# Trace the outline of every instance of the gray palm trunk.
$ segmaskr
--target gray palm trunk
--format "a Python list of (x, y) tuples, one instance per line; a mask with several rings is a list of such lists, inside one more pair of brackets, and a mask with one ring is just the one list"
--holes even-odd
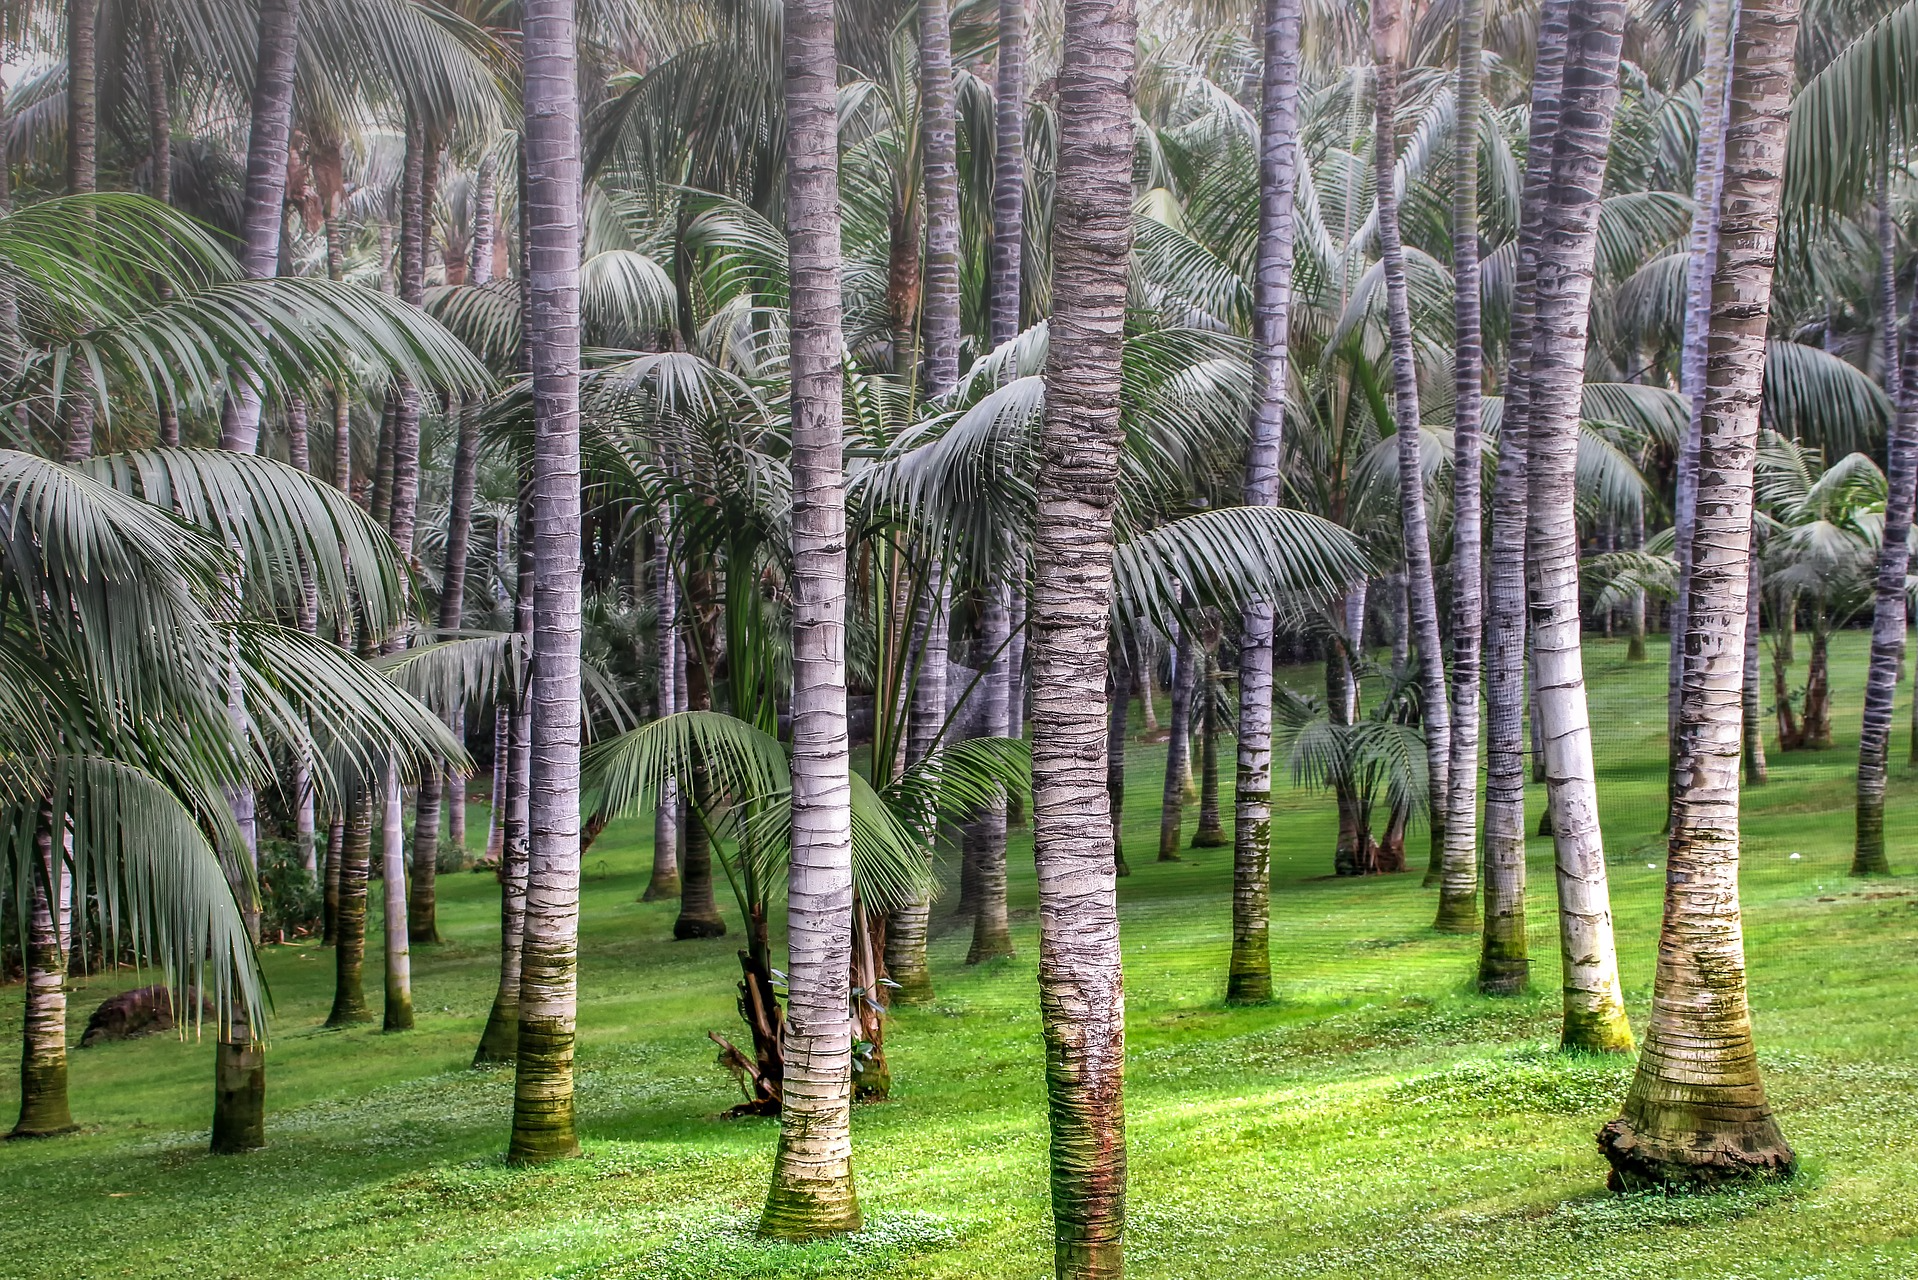
[(1478, 929), (1478, 775), (1482, 601), (1481, 407), (1483, 366), (1478, 229), (1478, 130), (1481, 108), (1481, 59), (1483, 12), (1481, 0), (1462, 0), (1457, 27), (1458, 77), (1453, 174), (1453, 241), (1455, 304), (1455, 375), (1452, 585), (1453, 686), (1440, 897), (1435, 924), (1440, 931), (1468, 933)]
[(790, 331), (792, 520), (792, 828), (788, 902), (788, 998), (780, 1134), (760, 1233), (783, 1239), (807, 1239), (858, 1229), (860, 1216), (853, 1180), (850, 1134), (852, 1024), (850, 978), (853, 900), (845, 636), (846, 564), (840, 224), (833, 0), (785, 0), (784, 92), (787, 115), (786, 226), (790, 265)]
[(1908, 536), (1913, 520), (1914, 484), (1918, 484), (1918, 305), (1914, 305), (1904, 324), (1902, 389), (1888, 443), (1887, 496), (1877, 569), (1871, 645), (1867, 671), (1856, 787), (1855, 843), (1852, 873), (1860, 876), (1890, 872), (1886, 854), (1884, 807), (1892, 714), (1899, 670), (1904, 660), (1907, 623)]
[(335, 997), (325, 1025), (338, 1027), (371, 1020), (364, 993), (363, 973), (368, 901), (368, 866), (371, 848), (371, 799), (366, 781), (352, 787), (344, 801), (346, 806), (341, 851), (337, 910), (335, 914)]
[[(678, 615), (678, 592), (672, 560), (672, 540), (667, 534), (667, 513), (662, 511), (661, 528), (657, 537), (652, 569), (656, 617), (656, 647), (658, 664), (658, 711), (662, 718), (679, 712), (678, 657), (679, 646)], [(678, 842), (680, 821), (680, 798), (677, 778), (669, 778), (661, 789), (654, 817), (654, 845), (651, 875), (641, 901), (659, 901), (679, 896)]]
[(1017, 335), (1021, 327), (1024, 196), (1025, 38), (1025, 0), (999, 0), (995, 97), (995, 141), (992, 202), (993, 213), (990, 269), (989, 342), (995, 348)]
[(1446, 819), (1444, 798), (1449, 796), (1450, 713), (1435, 590), (1421, 458), (1421, 417), (1395, 177), (1398, 61), (1403, 34), (1400, 0), (1374, 0), (1372, 19), (1376, 82), (1374, 168), (1377, 191), (1378, 237), (1386, 284), (1398, 469), (1398, 496), (1411, 629), (1416, 658), (1428, 765), (1429, 813), (1434, 867), (1443, 857)]
[(1051, 1180), (1056, 1274), (1064, 1280), (1122, 1274), (1125, 1156), (1123, 1104), (1124, 998), (1110, 819), (1100, 775), (1107, 724), (1107, 640), (1118, 461), (1120, 376), (1131, 230), (1135, 18), (1129, 0), (1067, 0), (1058, 95), (1058, 154), (1052, 251), (1054, 290), (1037, 486), (1031, 619), (1033, 815), (1040, 927), (1039, 985), (1051, 1132)]
[(384, 975), (383, 1030), (389, 1032), (413, 1029), (414, 1021), (410, 983), (410, 953), (407, 912), (405, 831), (405, 795), (397, 768), (389, 764), (383, 782), (382, 872), (383, 876)]
[(920, 98), (926, 220), (926, 241), (923, 280), (922, 326), (926, 357), (926, 394), (932, 398), (944, 394), (957, 384), (960, 340), (959, 199), (950, 21), (946, 0), (922, 0), (918, 7), (920, 26)]
[[(295, 68), (302, 0), (262, 0), (259, 6), (255, 70), (242, 215), (240, 263), (247, 278), (262, 279), (274, 276), (278, 271), (294, 101)], [(251, 453), (257, 450), (262, 403), (257, 389), (242, 375), (229, 391), (222, 421), (221, 448)]]
[[(917, 606), (912, 632), (917, 638), (917, 678), (912, 688), (904, 747), (907, 768), (918, 765), (933, 750), (947, 719), (947, 672), (949, 657), (949, 608), (948, 589), (942, 568), (934, 562)], [(885, 937), (885, 962), (889, 977), (898, 985), (894, 999), (910, 1006), (931, 1004), (934, 989), (927, 956), (932, 900), (930, 888), (896, 907), (890, 915)], [(938, 829), (936, 814), (917, 815), (923, 856), (930, 862)], [(978, 904), (960, 902), (961, 915)]]
[[(1280, 495), (1279, 474), (1288, 377), (1297, 176), (1302, 0), (1265, 0), (1262, 13), (1263, 63), (1260, 112), (1259, 227), (1254, 286), (1255, 329), (1261, 368), (1261, 397), (1252, 428), (1243, 496), (1246, 506), (1277, 507)], [(1274, 609), (1268, 600), (1249, 605), (1241, 615), (1231, 943), (1226, 996), (1231, 1003), (1260, 1003), (1272, 996), (1269, 939), (1271, 758)]]
[(1106, 782), (1115, 874), (1128, 877), (1131, 873), (1124, 851), (1123, 839), (1126, 741), (1132, 687), (1131, 664), (1122, 635), (1115, 635), (1108, 658), (1106, 764)]
[(582, 585), (579, 384), (582, 194), (574, 7), (565, 0), (531, 0), (522, 7), (524, 87), (522, 138), (530, 280), (525, 342), (531, 371), (535, 432), (531, 502), (534, 514), (528, 873), (523, 938), (511, 1162), (532, 1163), (578, 1155), (573, 1090), (580, 873), (581, 603)]
[(1673, 805), (1663, 918), (1649, 1029), (1623, 1113), (1600, 1133), (1616, 1187), (1696, 1187), (1789, 1176), (1797, 1164), (1766, 1101), (1751, 1031), (1738, 894), (1742, 701), (1756, 447), (1798, 17), (1798, 0), (1741, 0), (1725, 157), (1718, 253), (1711, 291), (1710, 354), (1700, 446), (1699, 489), (1681, 698), (1678, 789)]
[(1162, 784), (1159, 861), (1179, 861), (1183, 832), (1183, 816), (1186, 791), (1191, 782), (1190, 752), (1191, 714), (1196, 653), (1190, 627), (1176, 625), (1171, 643), (1172, 661), (1166, 765)]
[[(69, 194), (93, 193), (97, 184), (97, 80), (98, 64), (97, 31), (100, 0), (77, 0), (66, 7), (67, 82), (66, 185)], [(86, 389), (91, 380), (82, 375), (75, 380), (80, 384), (67, 402), (63, 461), (71, 464), (84, 461), (92, 455), (97, 407)]]
[(1685, 642), (1697, 490), (1699, 437), (1704, 403), (1712, 267), (1717, 253), (1719, 195), (1723, 172), (1728, 79), (1736, 0), (1707, 0), (1701, 72), (1701, 116), (1693, 185), (1694, 214), (1689, 243), (1686, 313), (1680, 364), (1680, 390), (1691, 406), (1687, 430), (1677, 456), (1674, 503), (1674, 555), (1677, 565), (1676, 593), (1669, 607), (1668, 712), (1671, 770), (1667, 789), (1676, 787), (1677, 734), (1680, 680)]
[[(496, 753), (500, 763), (500, 779), (495, 791), (495, 818), (500, 834), (498, 873), (501, 888), (501, 945), (499, 978), (492, 1007), (474, 1059), (474, 1066), (515, 1061), (517, 1055), (529, 846), (529, 791), (531, 768), (531, 706), (523, 693), (514, 706), (500, 708), (505, 732), (496, 736)], [(533, 521), (522, 504), (515, 601), (515, 625), (526, 651), (530, 653), (533, 621)], [(522, 668), (520, 686), (524, 690), (527, 673)]]
[(1486, 647), (1487, 773), (1485, 811), (1485, 896), (1478, 987), (1484, 994), (1515, 994), (1526, 989), (1529, 972), (1525, 923), (1526, 851), (1525, 789), (1530, 762), (1526, 746), (1528, 665), (1526, 551), (1529, 510), (1528, 421), (1537, 257), (1562, 93), (1570, 0), (1546, 0), (1541, 9), (1531, 97), (1530, 136), (1521, 205), (1522, 215), (1503, 418), (1493, 498)]
[(1768, 780), (1768, 769), (1765, 749), (1762, 674), (1762, 571), (1755, 530), (1749, 559), (1751, 563), (1744, 644), (1743, 707), (1743, 747), (1745, 770), (1745, 781), (1748, 786), (1765, 784)]
[(1530, 362), (1531, 400), (1528, 410), (1530, 621), (1539, 723), (1555, 849), (1564, 998), (1563, 1042), (1568, 1048), (1626, 1052), (1633, 1044), (1622, 1002), (1597, 801), (1589, 716), (1582, 670), (1574, 477), (1600, 196), (1616, 103), (1624, 0), (1576, 0), (1570, 13), (1561, 108), (1534, 282), (1535, 313)]
[[(973, 935), (967, 958), (968, 965), (1010, 956), (1015, 953), (1010, 935), (1006, 893), (1008, 829), (1006, 800), (1003, 795), (986, 805), (973, 825), (976, 832), (976, 908), (973, 915)], [(980, 618), (981, 648), (990, 660), (981, 685), (984, 699), (980, 732), (987, 737), (1008, 735), (1009, 699), (1012, 683), (1009, 657), (1011, 620), (1009, 591), (997, 586), (987, 592)]]

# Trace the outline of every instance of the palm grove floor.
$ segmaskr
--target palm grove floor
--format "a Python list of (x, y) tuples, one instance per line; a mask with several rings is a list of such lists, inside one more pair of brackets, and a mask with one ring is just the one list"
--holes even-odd
[[(1432, 932), (1433, 896), (1414, 876), (1333, 880), (1330, 801), (1282, 787), (1275, 798), (1273, 924), (1276, 1006), (1228, 1010), (1219, 1003), (1228, 946), (1230, 849), (1189, 851), (1181, 864), (1153, 864), (1162, 746), (1134, 746), (1126, 836), (1136, 874), (1121, 882), (1128, 989), (1129, 1271), (1136, 1276), (1892, 1277), (1918, 1273), (1918, 881), (1849, 879), (1851, 783), (1865, 638), (1848, 633), (1833, 647), (1839, 742), (1830, 752), (1772, 756), (1773, 782), (1748, 796), (1744, 893), (1758, 1043), (1779, 1114), (1807, 1170), (1790, 1188), (1694, 1199), (1609, 1197), (1592, 1135), (1622, 1099), (1631, 1064), (1554, 1053), (1557, 963), (1548, 840), (1531, 844), (1529, 912), (1534, 994), (1506, 1001), (1471, 994), (1477, 941)], [(161, 1037), (72, 1053), (76, 1137), (0, 1147), (0, 1271), (26, 1276), (868, 1277), (1031, 1277), (1049, 1272), (1043, 1077), (1037, 1026), (1029, 839), (1013, 853), (1014, 962), (966, 969), (968, 931), (949, 927), (933, 943), (938, 1005), (899, 1013), (888, 1032), (895, 1100), (855, 1114), (856, 1171), (870, 1229), (852, 1241), (774, 1248), (751, 1240), (776, 1127), (715, 1117), (737, 1097), (704, 1031), (733, 1032), (734, 939), (673, 944), (670, 904), (641, 905), (650, 823), (612, 827), (585, 859), (579, 1098), (588, 1159), (526, 1170), (503, 1167), (511, 1074), (466, 1069), (495, 983), (497, 890), (490, 875), (455, 875), (440, 882), (443, 946), (415, 949), (416, 1032), (321, 1031), (333, 965), (316, 945), (268, 949), (275, 1014), (266, 1151), (240, 1159), (204, 1155), (211, 1045)], [(1622, 641), (1587, 648), (1619, 944), (1635, 1026), (1646, 1016), (1660, 898), (1664, 659), (1627, 665)], [(1895, 763), (1889, 817), (1894, 867), (1913, 868), (1918, 774)], [(120, 975), (76, 982), (72, 1042), (96, 1001), (134, 981)], [(4, 992), (0, 1044), (19, 1042), (18, 988)], [(11, 1071), (0, 1085), (0, 1111), (17, 1105)], [(1892, 755), (1905, 760), (1904, 705)], [(1285, 673), (1309, 689), (1316, 671)]]

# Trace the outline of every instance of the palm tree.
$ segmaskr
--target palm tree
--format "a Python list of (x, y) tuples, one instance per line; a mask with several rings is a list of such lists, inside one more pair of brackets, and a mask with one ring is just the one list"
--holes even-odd
[(1462, 0), (1457, 23), (1458, 79), (1453, 168), (1453, 266), (1455, 297), (1455, 384), (1453, 489), (1452, 608), (1453, 677), (1448, 776), (1449, 794), (1435, 797), (1431, 807), (1446, 811), (1439, 908), (1434, 926), (1442, 931), (1473, 932), (1479, 927), (1477, 904), (1478, 761), (1482, 601), (1481, 407), (1483, 358), (1480, 306), (1478, 138), (1481, 99), (1483, 16), (1482, 0)]
[[(1298, 0), (1267, 0), (1263, 7), (1263, 73), (1260, 116), (1259, 223), (1254, 305), (1263, 381), (1247, 464), (1244, 500), (1249, 507), (1278, 505), (1280, 461), (1288, 384), (1295, 200), (1299, 159), (1298, 116), (1302, 6)], [(1233, 942), (1228, 972), (1227, 1001), (1238, 1003), (1259, 1003), (1271, 999), (1269, 940), (1270, 815), (1274, 607), (1262, 601), (1247, 610), (1240, 622), (1239, 704), (1234, 825)]]
[(850, 1129), (851, 1073), (852, 849), (845, 651), (846, 555), (839, 194), (834, 18), (831, 0), (785, 0), (786, 212), (789, 244), (793, 605), (792, 624), (792, 867), (790, 875), (787, 1049), (778, 1150), (760, 1232), (778, 1238), (807, 1239), (858, 1229), (861, 1220), (852, 1178)]
[[(1371, 13), (1375, 84), (1374, 105), (1376, 136), (1373, 161), (1376, 188), (1377, 233), (1387, 290), (1394, 420), (1397, 434), (1398, 496), (1411, 625), (1420, 679), (1431, 795), (1442, 798), (1452, 795), (1448, 765), (1451, 741), (1450, 713), (1432, 565), (1423, 476), (1421, 419), (1405, 262), (1398, 209), (1396, 122), (1399, 70), (1403, 38), (1400, 0), (1374, 0)], [(1442, 800), (1429, 806), (1434, 870), (1444, 851), (1446, 815)]]
[(960, 345), (959, 200), (950, 19), (946, 0), (919, 0), (920, 90), (926, 233), (922, 320), (926, 355), (926, 393), (933, 398), (946, 393), (958, 382)]
[(534, 591), (530, 700), (529, 850), (523, 933), (511, 1161), (530, 1164), (579, 1155), (573, 1104), (573, 1062), (576, 1009), (580, 839), (579, 764), (581, 725), (580, 619), (581, 607), (579, 364), (581, 169), (574, 6), (559, 0), (530, 0), (522, 9), (524, 86), (523, 152), (525, 233), (531, 270), (525, 328), (535, 414), (532, 487)]
[(1136, 25), (1129, 0), (1067, 0), (1058, 103), (1058, 158), (1054, 196), (1052, 317), (1037, 491), (1029, 656), (1033, 683), (1033, 815), (1040, 916), (1040, 992), (1051, 1121), (1055, 1268), (1062, 1280), (1121, 1274), (1125, 1165), (1122, 1095), (1124, 1008), (1110, 821), (1102, 803), (1096, 748), (1106, 730), (1106, 653), (1118, 458), (1120, 366), (1131, 243), (1132, 84)]
[(1565, 1011), (1562, 1039), (1567, 1048), (1627, 1052), (1633, 1043), (1622, 1003), (1597, 807), (1590, 731), (1581, 660), (1574, 474), (1601, 186), (1618, 92), (1618, 63), (1625, 9), (1617, 0), (1577, 0), (1569, 15), (1566, 65), (1551, 176), (1545, 199), (1534, 286), (1536, 302), (1529, 371), (1531, 401), (1528, 415), (1530, 622), (1550, 810), (1556, 850)]
[(1913, 306), (1904, 325), (1902, 394), (1887, 444), (1887, 489), (1878, 558), (1870, 659), (1867, 671), (1857, 777), (1853, 875), (1882, 874), (1889, 870), (1884, 841), (1884, 806), (1893, 700), (1905, 650), (1910, 528), (1912, 524), (1914, 483), (1918, 483), (1918, 305)]
[(1525, 930), (1526, 838), (1524, 795), (1528, 762), (1524, 744), (1528, 646), (1526, 640), (1526, 542), (1528, 525), (1530, 364), (1534, 331), (1536, 267), (1563, 85), (1570, 0), (1546, 0), (1541, 9), (1531, 92), (1530, 139), (1521, 205), (1523, 219), (1517, 246), (1516, 283), (1492, 516), (1487, 652), (1488, 768), (1485, 809), (1485, 912), (1478, 985), (1485, 994), (1514, 994), (1525, 989), (1529, 972)]
[(1753, 477), (1798, 14), (1797, 0), (1745, 0), (1741, 7), (1726, 137), (1718, 261), (1713, 275), (1710, 353), (1700, 445), (1699, 488), (1683, 685), (1679, 780), (1672, 816), (1664, 913), (1650, 1027), (1625, 1109), (1599, 1135), (1617, 1186), (1712, 1186), (1746, 1179), (1789, 1177), (1797, 1161), (1774, 1121), (1762, 1087), (1747, 1007), (1742, 933), (1738, 910), (1739, 784), (1746, 607), (1753, 514)]
[[(248, 278), (261, 279), (278, 275), (294, 98), (294, 84), (301, 0), (262, 0), (259, 9), (244, 200), (241, 265)], [(262, 400), (244, 378), (222, 421), (221, 446), (228, 449), (251, 453), (257, 448)]]
[[(997, 350), (1021, 331), (1023, 232), (1025, 208), (1025, 0), (999, 0), (996, 47), (995, 122), (988, 346)], [(1015, 630), (1023, 619), (1014, 618)]]

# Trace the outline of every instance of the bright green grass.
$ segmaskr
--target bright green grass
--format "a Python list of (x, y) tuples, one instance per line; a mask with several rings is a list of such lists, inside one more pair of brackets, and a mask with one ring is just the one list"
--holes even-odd
[[(1774, 783), (1750, 797), (1744, 893), (1758, 1038), (1777, 1108), (1806, 1174), (1784, 1191), (1678, 1200), (1608, 1197), (1592, 1136), (1621, 1100), (1631, 1064), (1554, 1053), (1556, 952), (1547, 843), (1534, 842), (1530, 906), (1537, 995), (1497, 1002), (1470, 993), (1477, 942), (1430, 931), (1434, 900), (1413, 875), (1362, 881), (1330, 879), (1332, 816), (1324, 799), (1286, 793), (1274, 837), (1273, 950), (1280, 1004), (1232, 1011), (1220, 1006), (1228, 936), (1229, 849), (1155, 866), (1160, 747), (1137, 747), (1126, 836), (1136, 874), (1121, 883), (1129, 993), (1130, 1270), (1137, 1277), (1885, 1277), (1918, 1275), (1918, 896), (1909, 877), (1865, 884), (1849, 879), (1850, 775), (1864, 647), (1848, 635), (1834, 649), (1840, 745), (1819, 757), (1773, 757)], [(496, 889), (489, 876), (442, 880), (444, 945), (414, 951), (417, 1032), (325, 1031), (331, 954), (311, 945), (272, 949), (266, 961), (278, 1009), (269, 1088), (269, 1150), (240, 1159), (205, 1156), (212, 1049), (163, 1037), (73, 1053), (73, 1105), (82, 1135), (0, 1149), (0, 1274), (27, 1276), (222, 1276), (1039, 1277), (1050, 1274), (1042, 1062), (1036, 1019), (1030, 843), (1014, 845), (1015, 962), (968, 970), (964, 932), (948, 928), (934, 943), (939, 1006), (900, 1012), (888, 1036), (896, 1098), (855, 1114), (858, 1180), (870, 1230), (850, 1240), (801, 1248), (759, 1246), (749, 1232), (769, 1169), (773, 1124), (716, 1118), (737, 1096), (704, 1031), (736, 1032), (734, 942), (669, 943), (670, 906), (637, 904), (649, 855), (641, 823), (613, 828), (585, 859), (579, 1106), (588, 1159), (530, 1171), (502, 1166), (512, 1077), (466, 1068), (493, 989)], [(1622, 642), (1588, 649), (1622, 963), (1635, 1026), (1645, 1019), (1658, 918), (1664, 661), (1625, 665)], [(1892, 861), (1909, 871), (1918, 799), (1902, 724), (1894, 740)], [(96, 1000), (132, 978), (82, 980), (73, 996), (74, 1039)], [(18, 1043), (18, 987), (0, 1015), (0, 1040)], [(0, 1113), (16, 1106), (11, 1079), (0, 1085)], [(377, 1000), (377, 941), (367, 984)]]

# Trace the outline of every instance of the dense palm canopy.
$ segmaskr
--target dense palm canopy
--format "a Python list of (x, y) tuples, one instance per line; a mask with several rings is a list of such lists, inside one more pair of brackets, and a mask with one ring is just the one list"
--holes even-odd
[[(1204, 759), (1212, 838), (1219, 838), (1219, 727), (1239, 728), (1231, 1003), (1277, 999), (1266, 924), (1271, 770), (1338, 811), (1328, 869), (1347, 877), (1404, 871), (1408, 830), (1430, 830), (1441, 931), (1484, 933), (1481, 992), (1525, 990), (1522, 752), (1550, 774), (1568, 1049), (1628, 1050), (1593, 786), (1580, 635), (1671, 629), (1672, 859), (1685, 866), (1710, 805), (1736, 871), (1737, 797), (1699, 791), (1735, 685), (1751, 722), (1769, 701), (1784, 751), (1831, 745), (1830, 638), (1876, 611), (1868, 791), (1896, 686), (1918, 426), (1918, 319), (1911, 297), (1918, 8), (1885, 0), (1641, 3), (1258, 5), (819, 0), (477, 4), (432, 0), (82, 0), (9, 6), (0, 36), (0, 903), (0, 961), (29, 977), (28, 1067), (64, 1090), (66, 953), (155, 964), (175, 991), (207, 991), (225, 1044), (266, 1042), (261, 916), (304, 874), (339, 968), (334, 1024), (359, 1020), (371, 863), (383, 866), (388, 1029), (412, 1025), (408, 942), (434, 945), (433, 876), (467, 862), (465, 776), (485, 773), (501, 902), (499, 991), (479, 1061), (518, 1061), (514, 1160), (571, 1156), (581, 851), (619, 817), (655, 815), (655, 882), (680, 898), (677, 938), (724, 934), (720, 880), (742, 925), (741, 1046), (713, 1032), (754, 1113), (785, 1115), (767, 1234), (800, 1239), (853, 1227), (847, 1097), (885, 1097), (890, 1005), (931, 1002), (926, 922), (953, 863), (980, 962), (1004, 952), (1006, 838), (1034, 788), (1059, 1274), (1116, 1275), (1123, 1241), (1123, 1010), (1116, 900), (1130, 701), (1175, 694), (1163, 856), (1177, 860), (1184, 762)], [(1663, 957), (1702, 955), (1697, 901), (1670, 895)], [(1613, 1149), (1629, 1185), (1712, 1182), (1717, 1164), (1633, 1163)], [(1746, 1018), (1734, 894), (1712, 943), (1738, 952), (1727, 1018)], [(1311, 695), (1271, 685), (1275, 654), (1316, 664)], [(839, 1173), (797, 1170), (791, 1152), (823, 1133)], [(1478, 804), (1480, 683), (1487, 689), (1488, 814)], [(1805, 686), (1789, 677), (1799, 630), (1812, 642)]]

